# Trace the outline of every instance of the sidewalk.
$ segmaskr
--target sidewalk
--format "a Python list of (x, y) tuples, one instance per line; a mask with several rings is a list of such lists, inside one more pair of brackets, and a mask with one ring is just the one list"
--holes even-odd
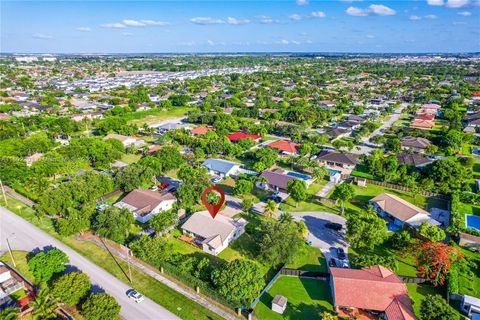
[(33, 207), (35, 203), (33, 201), (18, 193), (13, 189), (5, 185), (4, 184), (5, 193), (9, 195), (15, 199), (23, 203), (27, 206), (29, 207)]
[(331, 181), (329, 181), (316, 195), (320, 197), (325, 198), (328, 194), (335, 186), (335, 182)]

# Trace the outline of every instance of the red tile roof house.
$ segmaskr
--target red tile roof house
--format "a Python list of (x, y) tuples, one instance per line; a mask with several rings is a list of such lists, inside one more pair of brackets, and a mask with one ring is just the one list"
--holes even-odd
[(360, 311), (364, 311), (376, 313), (383, 313), (386, 320), (412, 320), (416, 319), (408, 293), (406, 286), (398, 276), (390, 270), (381, 266), (373, 266), (369, 268), (360, 269), (330, 268), (330, 281), (334, 305), (338, 313), (351, 316), (358, 315)]
[(206, 135), (209, 131), (214, 130), (213, 128), (205, 127), (198, 127), (191, 130), (191, 132), (192, 135)]
[(428, 120), (418, 119), (416, 118), (411, 121), (410, 126), (413, 127), (429, 128), (430, 129), (434, 127), (435, 126), (435, 122)]
[(295, 155), (298, 153), (298, 149), (300, 146), (300, 144), (285, 140), (277, 140), (267, 145), (268, 149), (269, 148), (277, 149), (282, 155), (287, 155), (292, 156), (290, 155)]
[(241, 139), (251, 139), (257, 142), (258, 142), (261, 140), (261, 136), (259, 135), (250, 134), (246, 134), (242, 132), (236, 132), (236, 133), (228, 135), (227, 137), (231, 142), (237, 141)]
[(425, 113), (427, 114), (420, 114), (416, 115), (415, 119), (421, 120), (425, 120), (432, 121), (435, 119), (435, 115), (433, 114), (429, 114)]
[(169, 193), (163, 194), (149, 190), (141, 189), (137, 189), (132, 191), (120, 201), (113, 206), (120, 208), (127, 208), (132, 212), (136, 220), (142, 223), (145, 223), (152, 218), (155, 214), (172, 209), (173, 205), (177, 200), (173, 194)]

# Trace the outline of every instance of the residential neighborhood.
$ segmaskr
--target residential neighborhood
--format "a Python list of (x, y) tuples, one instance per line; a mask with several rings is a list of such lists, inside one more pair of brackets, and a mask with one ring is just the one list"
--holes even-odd
[[(480, 76), (479, 7), (472, 1), (407, 1), (379, 4), (368, 1), (294, 1), (258, 2), (109, 2), (30, 2), (6, 1), (0, 40), (7, 45), (0, 50), (0, 319), (76, 319), (299, 320), (322, 319), (449, 320), (480, 319)], [(429, 33), (436, 26), (440, 35)]]

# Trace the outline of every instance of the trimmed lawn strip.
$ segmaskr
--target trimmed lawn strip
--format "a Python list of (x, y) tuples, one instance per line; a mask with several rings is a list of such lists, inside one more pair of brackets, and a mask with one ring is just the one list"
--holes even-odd
[[(333, 307), (331, 303), (331, 292), (328, 281), (295, 277), (280, 276), (270, 289), (269, 291), (264, 294), (255, 308), (254, 316), (260, 320), (295, 319), (303, 319), (307, 320), (319, 318), (319, 314), (325, 311), (333, 311)], [(284, 314), (281, 315), (271, 310), (271, 305), (273, 298), (278, 294), (285, 296), (288, 300), (287, 307)]]
[(193, 108), (187, 107), (174, 107), (169, 110), (162, 109), (156, 108), (144, 111), (134, 112), (128, 113), (119, 117), (127, 120), (130, 124), (134, 124), (138, 126), (145, 124), (149, 125), (154, 123), (170, 119), (181, 117), (185, 115), (188, 111), (193, 110)]
[[(132, 268), (132, 277), (134, 282), (131, 286), (157, 303), (183, 319), (222, 319), (222, 317), (193, 301), (167, 286), (135, 268)], [(8, 204), (7, 208), (49, 234), (58, 240), (66, 244), (79, 253), (123, 282), (129, 284), (126, 274), (128, 267), (126, 263), (119, 259), (115, 259), (116, 263), (112, 262), (112, 256), (105, 250), (90, 242), (80, 242), (70, 237), (62, 237), (55, 232), (51, 220), (42, 215), (41, 225), (35, 215), (35, 211), (30, 208), (17, 209), (13, 198), (8, 196)], [(0, 205), (5, 205), (2, 198)]]
[(469, 260), (471, 265), (470, 269), (473, 273), (473, 277), (471, 278), (465, 276), (460, 274), (459, 277), (459, 294), (465, 294), (479, 298), (480, 298), (480, 254), (471, 251), (467, 249), (462, 248), (457, 245), (453, 245), (462, 252), (465, 258)]
[(293, 257), (293, 260), (285, 265), (286, 268), (294, 269), (298, 269), (315, 272), (327, 272), (327, 265), (326, 260), (319, 248), (309, 246), (305, 244), (301, 249), (297, 255)]
[[(14, 258), (16, 265), (15, 269), (19, 272), (28, 280), (33, 283), (34, 283), (34, 278), (30, 271), (29, 270), (27, 263), (27, 254), (30, 252), (24, 251), (18, 251), (16, 250), (11, 252)], [(15, 267), (9, 253), (5, 252), (1, 257), (0, 255), (0, 260), (5, 262), (11, 266), (11, 267)]]

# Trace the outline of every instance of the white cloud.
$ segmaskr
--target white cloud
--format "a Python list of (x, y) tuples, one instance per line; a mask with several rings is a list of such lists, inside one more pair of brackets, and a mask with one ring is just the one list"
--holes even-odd
[(272, 17), (266, 16), (256, 16), (255, 18), (259, 20), (260, 23), (265, 24), (269, 24), (280, 23), (280, 20), (271, 18)]
[(310, 16), (314, 18), (322, 18), (326, 17), (326, 14), (324, 12), (320, 11), (314, 11), (316, 12), (311, 12)]
[(396, 11), (391, 8), (384, 5), (373, 4), (368, 7), (369, 8), (363, 9), (355, 7), (350, 6), (352, 7), (347, 8), (346, 12), (348, 15), (355, 16), (367, 16), (371, 14), (373, 14), (383, 16), (391, 16), (396, 14)]
[(459, 8), (464, 6), (468, 4), (469, 2), (469, 0), (447, 0), (446, 6), (450, 8)]
[(246, 19), (239, 19), (232, 17), (228, 17), (227, 19), (227, 23), (231, 25), (244, 25), (250, 23), (250, 20)]
[(443, 6), (444, 4), (444, 0), (427, 0), (428, 5), (435, 6)]
[(207, 44), (211, 45), (211, 46), (215, 45), (214, 41), (210, 40), (207, 40)]
[(472, 15), (472, 13), (468, 11), (464, 11), (456, 13), (461, 16), (467, 17)]
[(296, 4), (302, 6), (304, 6), (309, 4), (309, 0), (296, 0)]
[(373, 4), (369, 6), (369, 8), (372, 12), (372, 13), (383, 16), (388, 16), (395, 15), (396, 13), (396, 11), (386, 6), (382, 5), (379, 5)]
[(130, 32), (123, 32), (122, 34), (125, 36), (133, 36), (134, 34)]
[(126, 28), (126, 26), (121, 23), (104, 23), (106, 24), (102, 24), (101, 27), (106, 28), (119, 29)]
[(169, 25), (169, 23), (161, 21), (151, 20), (144, 19), (140, 20), (126, 19), (121, 21), (123, 22), (122, 23), (127, 26), (132, 27), (136, 27), (155, 26), (164, 26)]
[(455, 25), (466, 25), (467, 23), (463, 21), (453, 21), (452, 24)]
[(93, 30), (89, 27), (79, 27), (75, 29), (78, 31), (85, 32), (90, 32)]
[(51, 35), (40, 33), (36, 33), (32, 35), (33, 38), (38, 39), (47, 40), (55, 38)]
[(374, 35), (368, 34), (367, 33), (366, 38), (370, 39), (374, 39), (376, 37)]
[(426, 19), (433, 20), (438, 18), (436, 15), (430, 14), (423, 17)]
[(150, 20), (146, 19), (148, 20), (140, 20), (141, 23), (143, 23), (148, 26), (166, 26), (170, 24), (167, 22), (162, 21)]
[(290, 43), (288, 40), (284, 39), (281, 40), (276, 43), (286, 45)]
[(294, 20), (296, 21), (304, 19), (302, 18), (304, 17), (298, 14), (292, 14), (288, 16), (290, 18), (288, 19)]
[(366, 16), (370, 13), (367, 10), (358, 8), (356, 7), (348, 7), (346, 11), (347, 14), (353, 16)]
[(224, 24), (225, 22), (224, 20), (211, 18), (212, 17), (196, 17), (189, 20), (191, 21), (191, 22), (196, 24), (205, 25), (220, 24)]
[(414, 15), (413, 15), (409, 17), (409, 20), (413, 21), (417, 21), (422, 19), (422, 17)]
[(147, 25), (141, 22), (136, 20), (126, 19), (121, 21), (123, 22), (122, 23), (127, 26), (134, 27), (143, 27)]

